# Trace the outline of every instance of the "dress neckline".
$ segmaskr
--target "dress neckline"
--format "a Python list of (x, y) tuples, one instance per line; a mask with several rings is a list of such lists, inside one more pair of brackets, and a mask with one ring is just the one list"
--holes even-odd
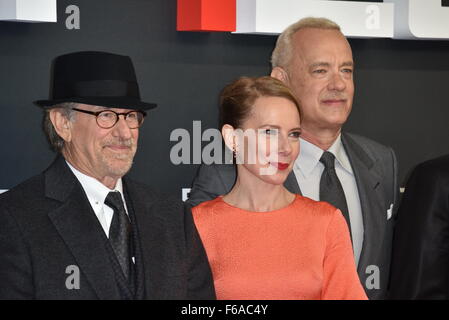
[(293, 200), (287, 205), (281, 208), (275, 210), (267, 211), (252, 211), (240, 208), (230, 204), (226, 202), (223, 198), (225, 196), (222, 195), (218, 197), (219, 201), (228, 207), (237, 210), (247, 213), (252, 214), (270, 214), (279, 212), (287, 210), (293, 206), (297, 202), (301, 195), (295, 194), (295, 196)]

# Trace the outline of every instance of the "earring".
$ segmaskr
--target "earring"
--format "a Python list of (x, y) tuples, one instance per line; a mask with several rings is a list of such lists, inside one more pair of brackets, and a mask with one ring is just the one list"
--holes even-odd
[(231, 163), (229, 164), (233, 164), (234, 163), (234, 159), (236, 159), (236, 156), (235, 143), (232, 148), (232, 157), (231, 157), (229, 162)]
[(236, 146), (234, 143), (232, 152), (233, 154), (233, 160), (236, 165), (238, 163), (237, 159), (237, 155)]

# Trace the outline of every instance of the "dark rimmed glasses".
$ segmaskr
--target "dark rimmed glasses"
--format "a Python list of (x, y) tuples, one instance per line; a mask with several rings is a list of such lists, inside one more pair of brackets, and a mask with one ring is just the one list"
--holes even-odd
[(110, 110), (104, 110), (96, 112), (74, 108), (72, 110), (92, 115), (94, 115), (96, 118), (97, 125), (102, 128), (107, 129), (112, 128), (119, 120), (119, 116), (123, 114), (125, 121), (130, 129), (138, 128), (143, 124), (146, 113), (143, 111), (131, 111), (122, 113), (118, 113), (114, 111)]

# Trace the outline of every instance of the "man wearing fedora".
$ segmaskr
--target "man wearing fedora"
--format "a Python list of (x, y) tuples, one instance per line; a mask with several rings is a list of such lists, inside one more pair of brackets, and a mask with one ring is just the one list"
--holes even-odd
[(54, 63), (52, 99), (35, 101), (44, 111), (44, 127), (49, 140), (58, 155), (48, 169), (0, 196), (0, 299), (214, 299), (215, 295), (210, 271), (205, 252), (193, 223), (190, 210), (180, 201), (160, 196), (149, 188), (126, 177), (136, 152), (139, 130), (148, 109), (155, 108), (155, 104), (142, 102), (133, 66), (130, 57), (102, 52), (78, 52), (57, 57)]

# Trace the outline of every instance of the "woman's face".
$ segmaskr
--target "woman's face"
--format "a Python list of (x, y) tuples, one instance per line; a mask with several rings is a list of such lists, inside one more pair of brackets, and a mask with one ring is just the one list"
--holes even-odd
[(294, 162), (299, 154), (300, 144), (299, 138), (300, 134), (300, 116), (296, 105), (288, 99), (281, 97), (259, 97), (255, 102), (252, 108), (250, 115), (244, 122), (241, 129), (234, 130), (236, 134), (235, 142), (236, 140), (237, 163), (241, 163), (244, 168), (264, 181), (273, 184), (282, 184), (285, 180), (292, 169)]

